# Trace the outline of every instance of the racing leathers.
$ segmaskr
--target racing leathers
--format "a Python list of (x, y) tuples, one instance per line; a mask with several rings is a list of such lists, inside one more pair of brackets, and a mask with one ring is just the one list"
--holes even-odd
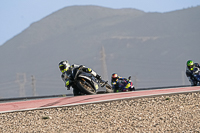
[(198, 63), (194, 63), (194, 67), (193, 65), (192, 71), (189, 67), (186, 67), (186, 75), (190, 82), (192, 86), (196, 85), (196, 81), (194, 80), (193, 73), (194, 68), (200, 68), (199, 64)]
[(74, 87), (72, 83), (73, 83), (73, 74), (72, 76), (73, 72), (77, 71), (81, 66), (81, 69), (85, 72), (90, 73), (96, 77), (97, 79), (101, 79), (101, 76), (99, 75), (94, 71), (90, 68), (88, 68), (82, 65), (78, 65), (74, 64), (70, 66), (68, 70), (63, 73), (62, 73), (61, 77), (62, 79), (65, 83), (65, 87), (67, 87), (67, 90), (70, 90), (71, 85), (72, 86), (74, 95), (79, 95), (80, 93), (80, 92), (76, 90), (79, 90)]

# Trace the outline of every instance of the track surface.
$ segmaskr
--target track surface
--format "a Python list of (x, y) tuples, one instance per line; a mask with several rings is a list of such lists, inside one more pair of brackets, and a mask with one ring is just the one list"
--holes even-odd
[(200, 91), (200, 86), (196, 87), (186, 87), (180, 88), (160, 89), (154, 90), (136, 91), (130, 92), (114, 93), (104, 94), (92, 95), (88, 95), (72, 97), (66, 97), (58, 98), (46, 99), (34, 100), (26, 101), (12, 102), (4, 103), (0, 103), (0, 113), (1, 113), (26, 110), (37, 109), (47, 108), (63, 106), (68, 106), (72, 105), (83, 104), (99, 102), (115, 100), (130, 98), (144, 97), (147, 96), (162, 95), (178, 93), (195, 92)]

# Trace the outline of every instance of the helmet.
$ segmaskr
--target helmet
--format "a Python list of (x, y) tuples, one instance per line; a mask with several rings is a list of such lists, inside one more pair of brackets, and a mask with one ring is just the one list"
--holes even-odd
[(119, 77), (118, 76), (116, 73), (113, 73), (111, 79), (113, 83), (115, 81), (116, 82)]
[(68, 70), (70, 66), (70, 65), (67, 60), (65, 61), (61, 61), (59, 64), (59, 68), (62, 73)]
[(187, 67), (191, 70), (193, 70), (194, 64), (195, 63), (191, 60), (188, 60), (187, 63)]

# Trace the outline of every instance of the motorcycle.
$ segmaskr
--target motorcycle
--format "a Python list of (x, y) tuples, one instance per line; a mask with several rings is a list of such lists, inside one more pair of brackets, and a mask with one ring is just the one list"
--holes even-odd
[(200, 69), (198, 68), (194, 68), (193, 72), (194, 86), (200, 86)]
[(107, 93), (111, 93), (113, 92), (112, 88), (108, 83), (108, 82), (101, 79), (97, 79), (96, 77), (89, 73), (82, 71), (82, 69), (80, 68), (78, 69), (73, 70), (73, 74), (72, 75), (74, 80), (73, 81), (72, 86), (74, 90), (74, 92), (73, 90), (75, 96), (77, 95), (94, 94)]
[(135, 87), (134, 86), (132, 81), (131, 83), (131, 76), (129, 76), (128, 80), (130, 81), (128, 81), (125, 79), (118, 79), (118, 81), (116, 89), (115, 88), (114, 92), (124, 92), (131, 91), (135, 91)]

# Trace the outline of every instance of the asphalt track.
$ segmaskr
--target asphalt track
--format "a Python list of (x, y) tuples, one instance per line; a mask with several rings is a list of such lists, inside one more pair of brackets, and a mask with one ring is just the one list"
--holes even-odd
[(198, 92), (200, 91), (200, 86), (192, 87), (172, 88), (164, 89), (149, 90), (135, 91), (131, 92), (113, 93), (103, 94), (93, 95), (75, 96), (77, 97), (72, 96), (66, 97), (57, 98), (41, 99), (37, 100), (21, 101), (14, 102), (0, 103), (0, 113), (12, 112), (17, 111), (21, 111), (37, 109), (50, 108), (55, 107), (70, 106), (82, 104), (96, 103), (101, 102), (116, 100), (134, 98), (147, 97), (151, 96), (162, 95), (169, 95), (179, 93)]

